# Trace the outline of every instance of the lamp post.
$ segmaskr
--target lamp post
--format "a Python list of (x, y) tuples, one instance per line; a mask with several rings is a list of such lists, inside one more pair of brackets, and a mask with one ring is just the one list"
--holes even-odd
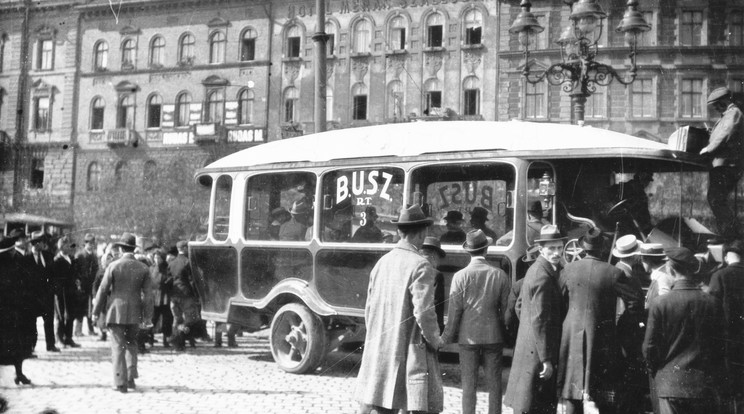
[(626, 86), (632, 83), (637, 76), (636, 56), (638, 35), (650, 30), (650, 26), (644, 19), (642, 14), (637, 10), (638, 0), (628, 0), (623, 18), (615, 31), (624, 33), (626, 42), (630, 48), (630, 68), (625, 79), (610, 66), (596, 61), (598, 50), (598, 42), (602, 35), (606, 14), (596, 0), (563, 0), (570, 8), (569, 24), (556, 42), (560, 46), (562, 62), (552, 65), (544, 71), (535, 73), (530, 70), (530, 37), (544, 30), (530, 10), (531, 6), (530, 0), (521, 0), (521, 11), (509, 29), (510, 33), (518, 35), (520, 44), (523, 48), (524, 66), (522, 74), (527, 82), (534, 85), (545, 80), (552, 85), (562, 85), (562, 89), (570, 94), (576, 123), (584, 124), (584, 109), (587, 98), (596, 91), (597, 86), (608, 86), (614, 79)]

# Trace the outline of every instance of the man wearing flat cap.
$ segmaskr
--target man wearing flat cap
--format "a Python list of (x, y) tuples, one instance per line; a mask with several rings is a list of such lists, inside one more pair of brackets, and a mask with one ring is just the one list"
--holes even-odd
[(420, 254), (427, 230), (434, 221), (427, 217), (418, 204), (401, 210), (399, 219), (391, 221), (397, 225), (400, 242), (379, 260), (371, 272), (365, 310), (366, 335), (363, 355), (356, 384), (355, 399), (360, 402), (359, 414), (410, 412), (437, 413), (443, 411), (443, 387), (437, 352), (442, 343), (434, 307), (434, 282), (435, 272), (430, 263)]
[(708, 97), (708, 104), (715, 110), (721, 113), (721, 117), (717, 122), (712, 130), (707, 146), (701, 150), (700, 154), (709, 154), (712, 158), (712, 167), (709, 173), (709, 185), (707, 197), (711, 209), (716, 219), (719, 234), (730, 239), (734, 238), (740, 234), (739, 224), (734, 210), (728, 201), (729, 194), (735, 189), (742, 173), (742, 157), (744, 157), (744, 117), (741, 110), (732, 102), (730, 89), (723, 87), (714, 90)]

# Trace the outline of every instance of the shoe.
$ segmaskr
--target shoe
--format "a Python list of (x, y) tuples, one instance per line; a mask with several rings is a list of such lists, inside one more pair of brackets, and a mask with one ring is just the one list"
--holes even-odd
[(70, 340), (64, 343), (64, 345), (65, 347), (78, 348), (82, 345), (78, 344), (71, 340)]
[(127, 393), (128, 391), (126, 386), (117, 386), (116, 389), (119, 392), (123, 393)]
[(28, 355), (27, 359), (36, 359), (39, 357), (34, 353), (30, 353), (32, 354)]
[(138, 348), (138, 354), (144, 354), (149, 353), (149, 350), (145, 347), (140, 347), (142, 348)]
[(136, 387), (136, 385), (134, 379), (130, 379), (127, 383), (127, 384), (126, 388), (131, 389), (135, 389)]
[(106, 332), (103, 332), (101, 335), (100, 339), (98, 340), (101, 342), (105, 342), (107, 340), (107, 336)]
[(22, 384), (25, 385), (30, 385), (32, 384), (31, 380), (26, 377), (25, 375), (21, 374), (14, 378), (14, 381), (16, 385)]
[(230, 348), (234, 348), (238, 347), (238, 346), (237, 342), (233, 341), (228, 341), (228, 345), (226, 345)]
[(214, 342), (213, 346), (214, 348), (218, 348), (222, 347), (222, 343), (218, 342)]
[(170, 348), (170, 345), (168, 341), (166, 340), (164, 340), (163, 343), (163, 348)]
[(196, 347), (196, 343), (195, 339), (191, 338), (190, 340), (189, 338), (189, 343), (191, 348), (195, 348)]
[(60, 352), (60, 349), (55, 346), (50, 346), (52, 347), (47, 347), (47, 352)]

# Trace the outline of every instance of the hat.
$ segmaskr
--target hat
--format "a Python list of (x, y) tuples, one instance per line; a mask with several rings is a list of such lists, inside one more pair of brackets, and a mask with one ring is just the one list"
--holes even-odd
[(691, 271), (695, 271), (699, 267), (699, 262), (692, 251), (684, 247), (671, 247), (665, 249), (664, 252), (668, 259), (668, 261), (674, 264), (680, 265), (687, 269)]
[(543, 212), (542, 203), (539, 201), (535, 201), (531, 203), (530, 203), (529, 207), (527, 211), (529, 213), (533, 213), (536, 215), (542, 216)]
[(421, 225), (428, 226), (432, 224), (433, 220), (425, 215), (420, 205), (416, 204), (408, 208), (402, 208), (398, 220), (391, 220), (391, 222), (399, 226)]
[(663, 246), (661, 243), (641, 243), (640, 248), (639, 255), (649, 257), (665, 257)]
[(553, 225), (546, 225), (541, 228), (539, 238), (534, 240), (535, 243), (541, 243), (553, 241), (561, 241), (567, 238), (562, 236), (557, 226)]
[(725, 98), (730, 100), (731, 95), (731, 91), (725, 87), (719, 87), (711, 92), (707, 100), (707, 104), (711, 104)]
[(132, 248), (136, 248), (136, 237), (132, 234), (128, 232), (124, 232), (121, 236), (119, 240), (113, 243), (114, 246), (123, 246)]
[(444, 258), (446, 255), (445, 251), (441, 248), (441, 244), (440, 240), (436, 237), (431, 236), (427, 236), (423, 242), (422, 249), (430, 249), (436, 251), (441, 258)]
[(640, 245), (638, 241), (634, 235), (630, 234), (618, 238), (612, 251), (613, 256), (620, 258), (628, 257), (639, 254), (640, 249)]
[(11, 230), (7, 237), (8, 237), (14, 240), (27, 237), (27, 235), (24, 229), (22, 228), (16, 228), (12, 230)]
[(86, 233), (83, 240), (85, 242), (94, 241), (96, 240), (95, 236), (91, 233)]
[(471, 218), (481, 218), (485, 221), (489, 220), (488, 219), (488, 210), (482, 207), (474, 207), (472, 211), (470, 212)]
[(463, 249), (469, 252), (477, 251), (487, 247), (493, 243), (493, 239), (485, 235), (483, 231), (479, 229), (469, 231), (466, 235), (466, 240), (463, 244)]
[(596, 227), (592, 227), (581, 237), (578, 242), (583, 249), (587, 251), (598, 251), (602, 249), (604, 244), (604, 236), (601, 230)]
[(372, 206), (366, 206), (365, 209), (365, 213), (366, 217), (372, 217), (377, 218), (379, 217), (376, 210), (376, 207)]
[(188, 241), (185, 241), (181, 240), (176, 243), (176, 247), (178, 251), (184, 250), (187, 249), (188, 245)]
[(49, 240), (48, 235), (42, 230), (38, 230), (40, 231), (35, 231), (31, 233), (30, 239), (29, 242), (33, 244), (33, 243), (44, 242), (48, 242)]
[(539, 257), (540, 253), (540, 247), (538, 244), (534, 244), (526, 249), (525, 254), (522, 258), (521, 260), (526, 263), (532, 262), (534, 261)]
[(459, 222), (463, 221), (463, 214), (459, 211), (456, 210), (452, 210), (447, 212), (446, 216), (444, 218), (445, 221), (450, 222)]
[(730, 252), (737, 254), (740, 256), (744, 256), (744, 243), (740, 240), (734, 240), (724, 244), (723, 249), (723, 254)]
[(309, 212), (309, 208), (305, 202), (303, 201), (295, 201), (290, 212), (292, 215), (306, 214)]

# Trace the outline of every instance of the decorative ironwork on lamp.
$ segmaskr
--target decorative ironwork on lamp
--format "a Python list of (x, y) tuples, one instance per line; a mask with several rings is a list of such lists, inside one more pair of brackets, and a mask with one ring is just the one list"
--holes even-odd
[(523, 50), (524, 60), (524, 68), (522, 74), (528, 83), (535, 84), (546, 81), (552, 85), (562, 85), (562, 89), (571, 95), (576, 122), (583, 125), (584, 117), (584, 107), (587, 97), (596, 91), (597, 86), (607, 86), (615, 80), (627, 86), (635, 80), (637, 73), (636, 58), (638, 35), (651, 30), (650, 26), (644, 19), (642, 13), (637, 10), (638, 0), (628, 0), (623, 18), (615, 30), (624, 34), (626, 42), (630, 48), (630, 68), (624, 78), (611, 66), (595, 61), (599, 49), (598, 44), (604, 29), (604, 21), (607, 15), (596, 0), (564, 0), (564, 4), (568, 5), (571, 9), (569, 25), (562, 30), (560, 38), (555, 42), (560, 46), (562, 62), (551, 65), (546, 70), (536, 73), (530, 70), (530, 37), (545, 31), (531, 11), (531, 4), (529, 0), (521, 0), (521, 11), (509, 29), (510, 33), (517, 34)]

